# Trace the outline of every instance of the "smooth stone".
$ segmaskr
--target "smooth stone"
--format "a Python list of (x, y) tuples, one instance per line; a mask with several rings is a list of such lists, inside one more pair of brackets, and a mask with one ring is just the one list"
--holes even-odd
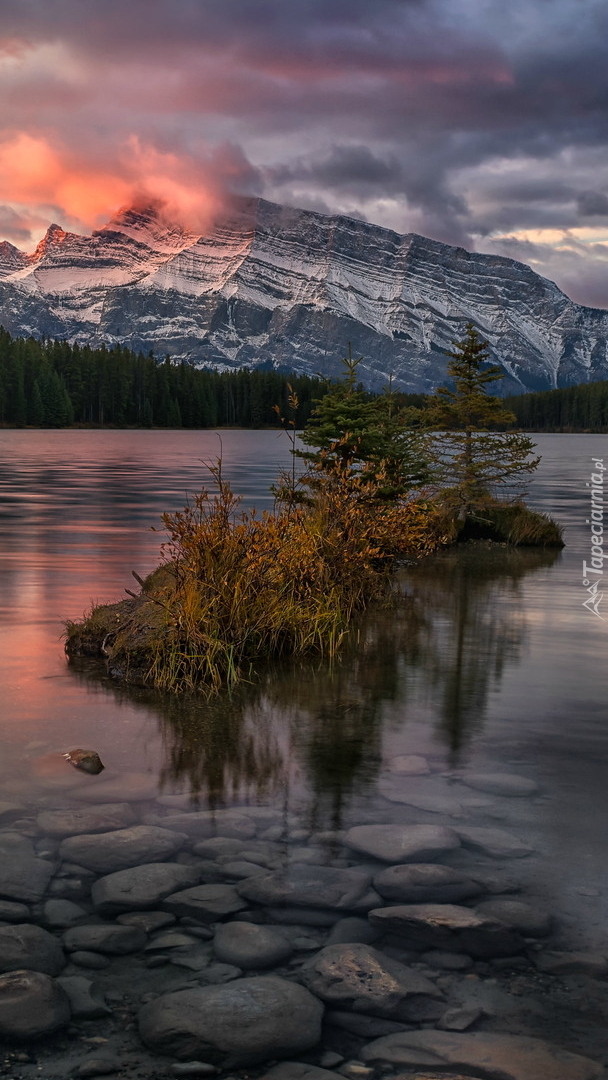
[[(338, 1074), (326, 1068), (304, 1063), (284, 1061), (274, 1066), (264, 1073), (260, 1080), (337, 1080)], [(338, 1063), (343, 1059), (338, 1054)]]
[(0, 898), (28, 903), (41, 901), (53, 874), (53, 864), (46, 860), (36, 857), (31, 840), (15, 832), (6, 832), (0, 835)]
[(359, 1054), (363, 1061), (385, 1065), (412, 1066), (418, 1065), (439, 1066), (443, 1072), (449, 1066), (459, 1069), (473, 1069), (479, 1076), (496, 1077), (505, 1080), (599, 1080), (603, 1073), (603, 1066), (585, 1057), (570, 1053), (539, 1039), (529, 1037), (485, 1032), (458, 1034), (435, 1031), (419, 1031), (387, 1036), (363, 1047)]
[(49, 836), (65, 837), (74, 835), (109, 832), (114, 829), (122, 829), (135, 823), (135, 816), (129, 804), (121, 801), (120, 803), (97, 805), (89, 808), (49, 810), (41, 811), (37, 817), (37, 823), (40, 830)]
[(538, 792), (538, 785), (533, 781), (527, 778), (512, 774), (492, 773), (477, 773), (458, 776), (458, 780), (468, 787), (485, 793), (509, 797), (520, 797), (532, 795)]
[(425, 1020), (437, 1018), (444, 1008), (434, 1000), (442, 996), (433, 982), (366, 944), (328, 945), (303, 965), (300, 971), (300, 979), (311, 992), (334, 1008), (399, 1020)]
[(475, 906), (475, 910), (484, 915), (497, 919), (521, 933), (525, 937), (543, 937), (549, 935), (552, 929), (552, 919), (550, 915), (518, 900), (504, 899), (487, 900)]
[(421, 862), (439, 859), (460, 846), (460, 840), (454, 829), (430, 825), (390, 825), (368, 825), (356, 826), (348, 830), (344, 837), (344, 844), (354, 850), (388, 863)]
[(499, 859), (504, 858), (520, 858), (530, 855), (534, 849), (530, 847), (514, 836), (506, 831), (499, 829), (475, 827), (463, 827), (457, 826), (456, 831), (463, 845), (490, 857)]
[(69, 1023), (71, 1014), (69, 999), (63, 988), (48, 975), (34, 970), (16, 970), (0, 976), (0, 1037), (10, 1040), (27, 1041), (52, 1034)]
[(70, 955), (70, 959), (73, 964), (86, 969), (96, 970), (100, 970), (104, 969), (110, 965), (110, 960), (104, 955), (97, 953), (82, 950), (74, 952)]
[(464, 952), (477, 958), (484, 959), (496, 956), (507, 956), (522, 952), (525, 943), (519, 933), (499, 921), (480, 914), (472, 909), (455, 905), (430, 904), (402, 905), (377, 909), (369, 913), (370, 922), (385, 932), (397, 934), (407, 948), (422, 950), (435, 949), (454, 952)]
[(201, 922), (211, 923), (228, 917), (244, 909), (248, 906), (232, 885), (225, 884), (205, 884), (179, 891), (167, 896), (162, 902), (162, 908), (179, 917), (187, 916), (198, 918)]
[(223, 1069), (244, 1068), (275, 1058), (283, 1058), (309, 1050), (319, 1044), (321, 1034), (322, 1004), (303, 987), (276, 976), (269, 975), (235, 980), (227, 984), (180, 991), (164, 995), (143, 1006), (139, 1013), (139, 1032), (143, 1041), (152, 1051), (182, 1059), (191, 1059), (198, 1055), (206, 1061)]
[(75, 1076), (82, 1080), (88, 1080), (98, 1076), (117, 1075), (121, 1068), (121, 1064), (119, 1060), (115, 1058), (95, 1057), (84, 1062), (76, 1069)]
[(51, 976), (58, 975), (65, 965), (66, 961), (60, 942), (52, 934), (38, 926), (30, 923), (18, 924), (0, 925), (0, 972), (8, 972), (21, 969), (41, 972)]
[(31, 916), (30, 910), (28, 906), (24, 904), (11, 901), (0, 900), (0, 922), (19, 923), (29, 920)]
[(243, 975), (242, 969), (230, 964), (217, 962), (210, 965), (203, 970), (199, 979), (200, 985), (218, 985), (227, 983), (239, 978)]
[(98, 880), (92, 887), (91, 894), (94, 905), (100, 915), (112, 915), (149, 908), (156, 908), (164, 898), (182, 888), (193, 885), (200, 879), (197, 867), (191, 866), (182, 866), (170, 863), (152, 863), (113, 873)]
[(135, 926), (140, 928), (146, 933), (150, 933), (159, 929), (174, 925), (176, 920), (174, 916), (168, 913), (157, 911), (131, 912), (117, 916), (116, 922), (122, 925)]
[(239, 894), (247, 899), (263, 905), (310, 907), (354, 911), (366, 911), (375, 905), (374, 897), (378, 895), (370, 889), (371, 875), (358, 870), (296, 864), (289, 867), (285, 870), (259, 876), (240, 882), (236, 887)]
[(339, 919), (333, 926), (326, 941), (326, 945), (341, 944), (372, 944), (379, 938), (379, 932), (369, 924), (367, 919), (352, 916)]
[(156, 937), (146, 945), (144, 950), (146, 954), (160, 952), (167, 950), (178, 948), (190, 948), (199, 945), (199, 939), (191, 935), (175, 930), (170, 930), (161, 934)]
[(410, 863), (389, 867), (376, 874), (373, 880), (374, 888), (386, 899), (406, 903), (455, 903), (478, 896), (484, 891), (479, 883), (468, 877), (462, 872), (440, 864), (426, 863)]
[(90, 980), (83, 975), (60, 976), (57, 981), (69, 998), (72, 1016), (75, 1019), (96, 1019), (111, 1014), (111, 1010), (104, 1001), (100, 989)]
[(482, 1007), (471, 1005), (446, 1010), (441, 1016), (437, 1022), (437, 1027), (442, 1030), (462, 1032), (468, 1029), (485, 1015)]
[(245, 848), (246, 841), (238, 839), (222, 836), (213, 836), (205, 840), (198, 841), (193, 845), (192, 849), (194, 853), (204, 859), (208, 859), (214, 861), (226, 856), (234, 859), (241, 856)]
[(77, 924), (87, 917), (87, 912), (79, 905), (65, 899), (50, 899), (45, 902), (43, 908), (43, 921), (48, 926), (59, 929), (68, 928)]
[(263, 969), (280, 965), (292, 955), (293, 950), (291, 945), (281, 933), (269, 927), (245, 922), (232, 921), (217, 928), (213, 943), (213, 950), (218, 960), (238, 967), (245, 970), (256, 969)]
[(558, 975), (583, 974), (591, 977), (602, 978), (608, 976), (608, 959), (604, 956), (583, 951), (571, 952), (548, 951), (537, 954), (534, 959), (535, 966), (543, 973)]
[(267, 873), (267, 867), (241, 860), (237, 861), (222, 862), (220, 865), (223, 878), (228, 881), (240, 881), (248, 879), (254, 876), (263, 875)]
[(420, 755), (398, 755), (389, 762), (389, 771), (401, 775), (424, 775), (430, 772), (429, 766), (426, 758)]
[(176, 950), (168, 954), (169, 962), (178, 967), (185, 968), (198, 974), (200, 972), (207, 968), (211, 962), (212, 952), (211, 946), (198, 944), (197, 946), (191, 948), (186, 951)]
[(134, 802), (151, 800), (156, 795), (158, 787), (158, 780), (147, 773), (127, 772), (111, 778), (104, 778), (84, 786), (80, 785), (69, 790), (69, 795), (79, 800), (94, 804), (124, 802)]
[(167, 829), (157, 827), (140, 825), (105, 833), (67, 837), (61, 842), (59, 853), (61, 858), (70, 862), (75, 862), (96, 873), (101, 874), (111, 873), (146, 863), (162, 862), (176, 854), (184, 845), (185, 837)]
[(73, 927), (65, 932), (63, 936), (64, 949), (69, 952), (98, 952), (103, 954), (121, 956), (140, 951), (144, 948), (147, 938), (143, 930), (137, 927), (111, 924), (109, 925), (85, 925)]
[(408, 805), (426, 812), (443, 814), (448, 816), (459, 817), (463, 816), (463, 805), (455, 798), (438, 792), (413, 790), (393, 778), (380, 780), (378, 787), (379, 794), (384, 798), (394, 803)]
[(234, 810), (218, 810), (168, 815), (162, 820), (165, 827), (178, 830), (192, 837), (196, 837), (201, 840), (218, 835), (224, 838), (234, 838), (246, 840), (253, 838), (256, 832), (256, 826), (251, 818)]

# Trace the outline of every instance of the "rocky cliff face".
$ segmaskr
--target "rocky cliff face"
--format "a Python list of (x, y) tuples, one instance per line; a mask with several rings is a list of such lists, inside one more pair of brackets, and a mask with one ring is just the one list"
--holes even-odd
[(462, 335), (464, 324), (471, 320), (489, 342), (494, 359), (505, 370), (502, 393), (548, 388), (608, 378), (608, 311), (577, 306), (554, 285), (523, 264), (502, 257), (476, 254), (412, 234), (402, 235), (356, 220), (281, 207), (258, 199), (240, 199), (202, 236), (168, 223), (155, 208), (124, 210), (92, 236), (79, 236), (52, 225), (34, 253), (28, 256), (9, 244), (0, 244), (0, 322), (14, 335), (52, 336), (95, 345), (125, 343), (131, 348), (200, 365), (278, 367), (301, 372), (337, 375), (349, 341), (355, 355), (362, 355), (361, 378), (370, 388), (380, 389), (392, 373), (395, 386), (411, 390), (429, 390), (444, 380), (447, 361), (443, 351)]

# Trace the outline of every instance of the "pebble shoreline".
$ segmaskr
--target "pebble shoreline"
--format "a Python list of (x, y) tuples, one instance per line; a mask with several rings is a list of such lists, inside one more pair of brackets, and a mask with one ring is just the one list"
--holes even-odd
[[(213, 811), (195, 809), (186, 795), (158, 795), (150, 775), (91, 777), (71, 790), (0, 801), (0, 1074), (15, 1080), (107, 1076), (116, 1080), (154, 1080), (158, 1077), (253, 1076), (277, 1080), (373, 1080), (395, 1076), (416, 1080), (480, 1080), (605, 1080), (608, 1051), (588, 1057), (571, 1004), (602, 997), (608, 962), (602, 954), (577, 950), (554, 918), (523, 888), (516, 869), (535, 854), (531, 844), (503, 825), (501, 806), (521, 804), (539, 794), (532, 779), (505, 773), (436, 774), (423, 757), (396, 757), (381, 782), (381, 805), (343, 830), (311, 832), (305, 815), (268, 806), (239, 806)], [(540, 1013), (521, 1031), (517, 997), (565, 1002), (570, 986), (572, 1023), (556, 1040), (546, 1038), (547, 1019)]]

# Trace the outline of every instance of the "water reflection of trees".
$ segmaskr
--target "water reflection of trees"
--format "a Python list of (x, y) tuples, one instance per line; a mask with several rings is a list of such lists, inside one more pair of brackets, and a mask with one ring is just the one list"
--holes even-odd
[[(521, 584), (524, 575), (552, 565), (556, 552), (473, 546), (450, 550), (403, 573), (394, 606), (368, 614), (351, 636), (351, 643), (332, 665), (319, 663), (287, 667), (261, 676), (258, 682), (208, 701), (195, 695), (174, 696), (120, 685), (102, 677), (104, 689), (158, 717), (164, 754), (159, 779), (161, 790), (188, 790), (193, 801), (213, 807), (237, 801), (305, 798), (313, 828), (338, 827), (350, 802), (373, 789), (381, 765), (383, 730), (391, 714), (401, 728), (406, 722), (410, 705), (425, 701), (437, 716), (439, 731), (454, 764), (462, 747), (483, 724), (490, 692), (499, 685), (506, 667), (518, 661), (526, 633)], [(101, 680), (97, 665), (73, 663), (74, 671), (89, 682)]]

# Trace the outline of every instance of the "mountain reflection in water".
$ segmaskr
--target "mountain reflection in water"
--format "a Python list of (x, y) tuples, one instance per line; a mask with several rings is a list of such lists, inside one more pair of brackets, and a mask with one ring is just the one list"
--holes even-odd
[(86, 682), (103, 680), (104, 689), (158, 717), (165, 756), (158, 781), (161, 791), (185, 793), (193, 804), (215, 807), (257, 800), (276, 802), (303, 796), (312, 828), (338, 828), (352, 800), (373, 792), (382, 764), (385, 730), (407, 724), (408, 711), (421, 702), (429, 704), (452, 767), (457, 766), (461, 752), (473, 735), (482, 728), (490, 692), (497, 689), (507, 666), (517, 664), (527, 634), (520, 586), (525, 576), (553, 565), (559, 552), (480, 545), (453, 548), (400, 573), (392, 605), (369, 613), (352, 631), (350, 644), (336, 662), (301, 664), (261, 674), (258, 681), (210, 700), (194, 695), (168, 695), (114, 683), (91, 662), (75, 661), (70, 670)]

